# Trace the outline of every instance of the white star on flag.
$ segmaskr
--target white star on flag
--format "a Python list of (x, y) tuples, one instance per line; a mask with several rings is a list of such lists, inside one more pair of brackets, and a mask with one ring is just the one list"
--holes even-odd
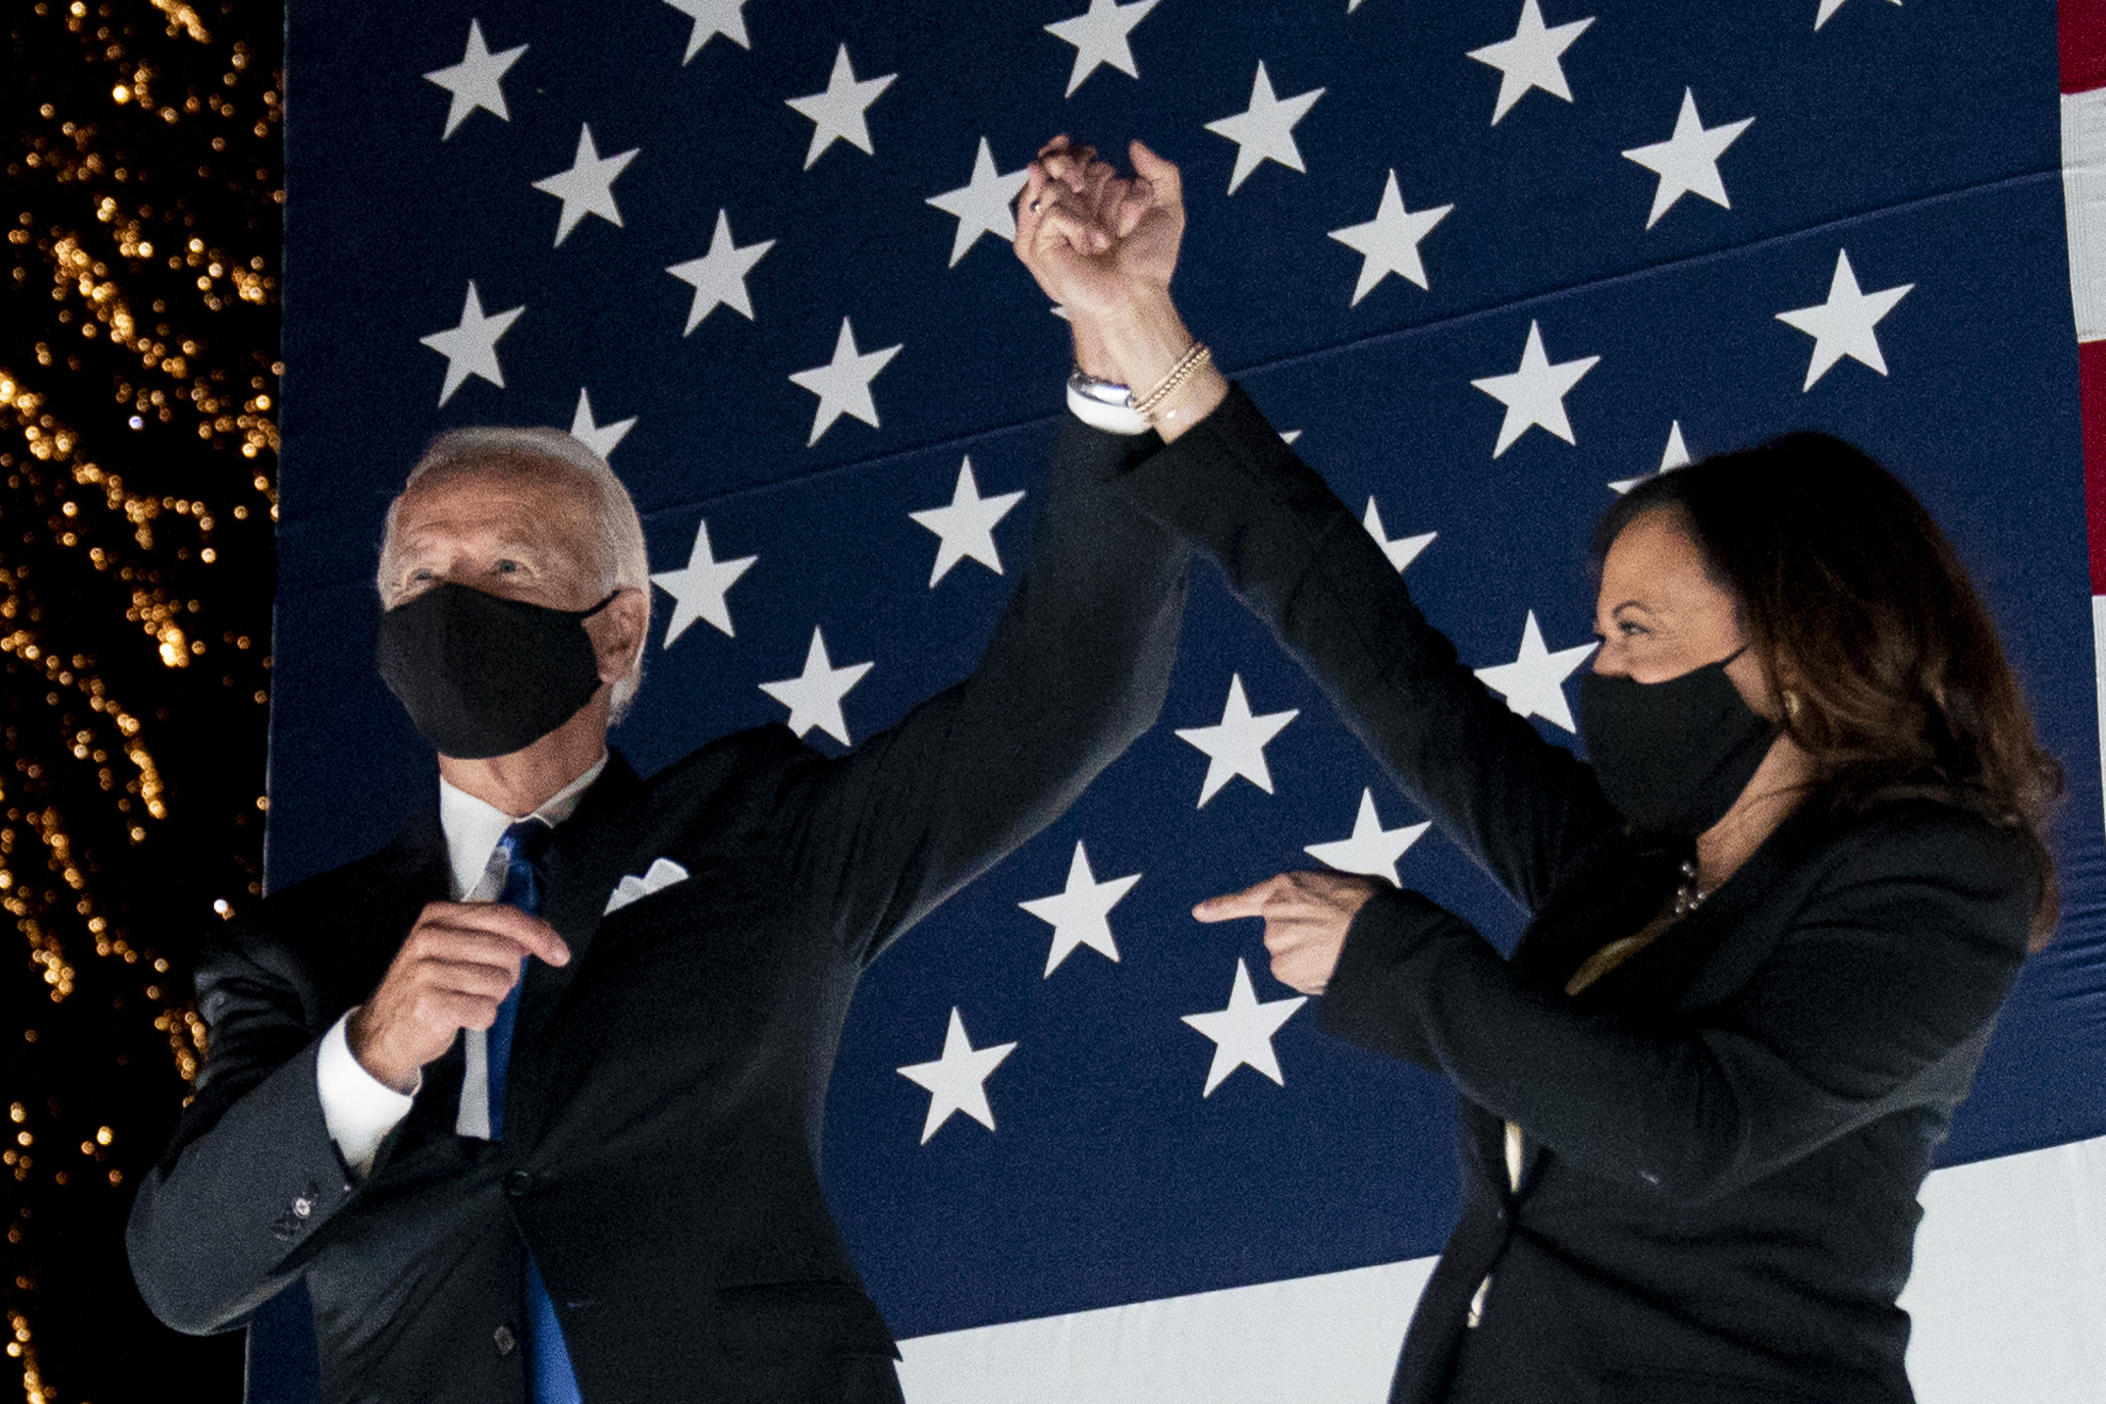
[(759, 684), (760, 689), (791, 710), (787, 725), (800, 739), (816, 726), (844, 745), (853, 745), (841, 708), (842, 699), (874, 665), (867, 661), (838, 668), (832, 667), (820, 628), (815, 625), (802, 675), (794, 678)]
[(1383, 829), (1370, 789), (1364, 788), (1352, 833), (1345, 839), (1307, 845), (1304, 852), (1337, 871), (1382, 878), (1394, 886), (1401, 886), (1396, 867), (1397, 860), (1415, 844), (1430, 826), (1426, 821), (1393, 829)]
[(693, 23), (682, 60), (684, 66), (713, 38), (721, 34), (743, 48), (752, 49), (741, 12), (747, 0), (664, 0), (668, 4), (691, 19)]
[(1599, 646), (1593, 642), (1552, 652), (1547, 650), (1533, 610), (1527, 613), (1518, 656), (1514, 662), (1475, 669), (1475, 676), (1505, 698), (1511, 710), (1522, 717), (1539, 716), (1571, 734), (1577, 730), (1563, 688), (1564, 682)]
[(1020, 490), (983, 498), (980, 494), (969, 456), (962, 459), (951, 502), (946, 506), (909, 512), (912, 519), (939, 536), (938, 550), (929, 583), (931, 590), (959, 561), (969, 558), (984, 564), (998, 575), (1004, 572), (993, 537), (993, 529), (1026, 495)]
[(666, 272), (693, 286), (694, 292), (683, 335), (690, 333), (719, 305), (729, 306), (751, 321), (754, 315), (744, 278), (776, 242), (772, 239), (745, 246), (735, 246), (726, 210), (719, 210), (710, 248), (703, 256), (667, 267)]
[(1045, 25), (1044, 29), (1077, 49), (1065, 95), (1070, 97), (1100, 64), (1108, 64), (1134, 78), (1140, 77), (1129, 44), (1129, 34), (1153, 8), (1157, 0), (1137, 0), (1122, 5), (1113, 0), (1091, 0), (1087, 13)]
[(493, 54), (487, 47), (477, 19), (471, 19), (464, 56), (458, 64), (425, 73), (424, 78), (448, 91), (451, 99), (441, 141), (450, 137), (462, 122), (476, 109), (488, 110), (502, 120), (510, 121), (501, 85), (501, 78), (527, 49), (525, 44)]
[(1576, 442), (1562, 399), (1601, 359), (1597, 355), (1552, 364), (1547, 358), (1538, 323), (1532, 320), (1520, 365), (1516, 372), (1472, 380), (1472, 385), (1505, 404), (1506, 410), (1492, 458), (1497, 459), (1531, 427), (1541, 427), (1569, 444)]
[(1121, 959), (1108, 921), (1108, 913), (1143, 876), (1136, 873), (1099, 882), (1095, 879), (1082, 842), (1077, 841), (1063, 892), (1018, 903), (1021, 909), (1054, 927), (1043, 979), (1048, 977), (1076, 949), (1086, 945), (1116, 963)]
[(1491, 122), (1495, 126), (1529, 90), (1538, 88), (1571, 103), (1572, 96), (1562, 69), (1561, 56), (1594, 21), (1592, 16), (1551, 27), (1545, 27), (1537, 0), (1525, 0), (1516, 32), (1511, 38), (1467, 52), (1468, 57), (1499, 69), (1503, 75)]
[(604, 425), (596, 425), (587, 389), (582, 385), (569, 432), (603, 459), (609, 458), (613, 450), (637, 421), (634, 416)]
[(1451, 203), (1415, 213), (1408, 211), (1401, 197), (1395, 171), (1390, 169), (1375, 219), (1329, 232), (1329, 237), (1363, 255), (1363, 262), (1350, 305), (1355, 305), (1392, 272), (1425, 290), (1429, 285), (1417, 244), (1455, 208)]
[(700, 522), (687, 564), (681, 569), (652, 573), (649, 580), (672, 596), (674, 604), (661, 647), (669, 649), (696, 618), (703, 619), (728, 637), (736, 635), (726, 599), (728, 590), (758, 559), (754, 556), (721, 561), (715, 560), (706, 521)]
[(866, 123), (866, 110), (896, 79), (897, 73), (859, 81), (855, 76), (845, 42), (839, 46), (826, 91), (785, 102), (816, 125), (804, 165), (808, 170), (835, 140), (846, 140), (867, 154), (875, 153)]
[[(1821, 0), (1814, 26), (1816, 31), (1822, 28), (1835, 13), (1842, 7), (1844, 0)], [(1900, 6), (1904, 0), (1889, 0), (1893, 5)]]
[(814, 445), (841, 415), (845, 413), (873, 427), (879, 427), (879, 419), (871, 392), (871, 381), (902, 348), (902, 343), (867, 353), (858, 352), (849, 318), (844, 317), (832, 359), (828, 364), (790, 374), (789, 380), (820, 397), (807, 447)]
[(1670, 433), (1656, 474), (1609, 482), (1609, 488), (1619, 495), (1625, 494), (1651, 476), (1688, 465), (1693, 460), (1684, 442), (1679, 420), (1671, 421)]
[(1014, 1042), (973, 1049), (957, 1007), (952, 1007), (943, 1052), (937, 1061), (899, 1067), (897, 1072), (931, 1092), (931, 1100), (920, 1141), (925, 1145), (954, 1112), (962, 1112), (992, 1131), (996, 1124), (983, 1087), (986, 1079), (1018, 1045)]
[(1258, 1001), (1245, 962), (1239, 957), (1230, 999), (1224, 1010), (1183, 1015), (1181, 1020), (1214, 1041), (1216, 1045), (1202, 1095), (1207, 1097), (1238, 1067), (1249, 1066), (1281, 1086), (1285, 1082), (1271, 1041), (1274, 1035), (1294, 1013), (1308, 1001), (1306, 995), (1265, 1002)]
[(1888, 373), (1874, 327), (1914, 288), (1912, 282), (1869, 293), (1861, 291), (1845, 250), (1839, 250), (1826, 303), (1777, 313), (1775, 318), (1815, 338), (1815, 344), (1802, 391), (1807, 391), (1846, 355), (1884, 376)]
[(1029, 180), (1027, 168), (1004, 174), (998, 173), (987, 137), (980, 137), (973, 172), (967, 185), (928, 198), (926, 203), (958, 218), (948, 266), (955, 266), (983, 234), (991, 233), (1004, 240), (1013, 240), (1017, 234), (1011, 202)]
[(1626, 158), (1658, 174), (1658, 181), (1646, 227), (1650, 229), (1685, 194), (1696, 194), (1721, 207), (1730, 209), (1730, 201), (1717, 165), (1722, 153), (1754, 122), (1752, 117), (1706, 129), (1699, 117), (1692, 90), (1686, 89), (1673, 133), (1667, 140), (1622, 151)]
[(1205, 128), (1237, 143), (1238, 151), (1227, 192), (1232, 194), (1264, 160), (1272, 160), (1300, 173), (1306, 170), (1291, 131), (1326, 90), (1320, 87), (1282, 100), (1276, 97), (1263, 61), (1257, 65), (1250, 101), (1246, 111), (1207, 123)]
[(1203, 807), (1230, 780), (1240, 775), (1270, 795), (1274, 788), (1263, 749), (1298, 713), (1298, 708), (1254, 717), (1251, 713), (1239, 674), (1233, 674), (1221, 722), (1211, 726), (1178, 729), (1176, 734), (1209, 757), (1209, 764), (1196, 807)]
[(1436, 538), (1437, 533), (1431, 532), (1391, 539), (1387, 535), (1375, 498), (1370, 495), (1362, 524), (1381, 548), (1392, 565), (1401, 573)]
[(554, 242), (557, 247), (587, 214), (596, 215), (619, 227), (623, 224), (610, 186), (638, 153), (637, 147), (605, 158), (599, 157), (588, 124), (582, 124), (572, 168), (533, 182), (533, 187), (563, 201)]
[(448, 363), (438, 403), (443, 407), (464, 381), (473, 374), (503, 389), (504, 382), (495, 344), (524, 310), (524, 304), (486, 317), (473, 279), (469, 281), (460, 322), (454, 327), (421, 337), (419, 342), (445, 356)]

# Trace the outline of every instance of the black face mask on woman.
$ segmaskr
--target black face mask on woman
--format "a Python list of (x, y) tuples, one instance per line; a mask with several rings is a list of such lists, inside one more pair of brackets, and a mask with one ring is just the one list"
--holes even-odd
[(1587, 673), (1581, 679), (1581, 733), (1598, 780), (1611, 803), (1642, 832), (1693, 838), (1721, 820), (1748, 784), (1778, 733), (1777, 726), (1751, 709), (1724, 671), (1745, 650), (1658, 683), (1644, 684), (1627, 677)]
[(481, 759), (517, 752), (560, 726), (590, 700), (600, 685), (597, 655), (583, 621), (607, 606), (619, 590), (585, 611), (569, 611), (501, 597), (458, 584), (442, 583), (383, 613), (378, 634), (377, 669), (420, 732), (442, 755), (459, 759)]

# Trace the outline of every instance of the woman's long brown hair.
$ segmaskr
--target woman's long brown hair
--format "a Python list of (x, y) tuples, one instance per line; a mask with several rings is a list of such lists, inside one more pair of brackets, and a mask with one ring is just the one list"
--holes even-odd
[(1777, 696), (1791, 695), (1781, 726), (1815, 761), (1819, 797), (1845, 812), (1900, 794), (1927, 795), (1977, 812), (2022, 836), (2035, 883), (2032, 933), (2035, 950), (2050, 937), (2059, 911), (2059, 885), (2043, 831), (2062, 790), (2062, 768), (2041, 746), (2023, 692), (1963, 564), (1929, 514), (1903, 484), (1862, 450), (1826, 434), (1802, 432), (1662, 474), (1629, 491), (1603, 518), (1596, 535), (1597, 561), (1630, 521), (1651, 510), (1675, 510), (1695, 538), (1713, 578), (1736, 597), (1750, 641)]

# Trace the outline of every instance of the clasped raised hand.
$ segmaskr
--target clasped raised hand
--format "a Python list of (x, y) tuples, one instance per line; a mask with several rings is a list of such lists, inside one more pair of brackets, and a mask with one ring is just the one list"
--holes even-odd
[(1015, 250), (1042, 290), (1065, 310), (1074, 333), (1077, 363), (1089, 374), (1142, 389), (1157, 383), (1185, 354), (1193, 342), (1170, 298), (1169, 285), (1177, 263), (1186, 220), (1179, 169), (1137, 140), (1128, 147), (1135, 174), (1124, 177), (1090, 147), (1074, 145), (1062, 135), (1048, 142), (1028, 168), (1026, 185), (1018, 199)]
[(1185, 219), (1178, 169), (1135, 140), (1130, 146), (1135, 175), (1123, 177), (1090, 146), (1074, 146), (1064, 134), (1049, 141), (1028, 168), (1026, 185), (1018, 198), (1016, 252), (1047, 295), (1074, 316), (1110, 316), (1141, 298), (1165, 295), (1175, 267)]

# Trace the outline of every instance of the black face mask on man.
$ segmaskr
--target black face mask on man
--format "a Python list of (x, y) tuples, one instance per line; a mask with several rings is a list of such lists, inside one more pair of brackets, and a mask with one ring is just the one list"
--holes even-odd
[(1642, 832), (1691, 838), (1711, 828), (1731, 809), (1768, 752), (1779, 728), (1750, 708), (1724, 670), (1742, 651), (1657, 684), (1591, 672), (1581, 678), (1581, 733), (1597, 778), (1610, 802)]
[(497, 596), (459, 584), (442, 583), (383, 613), (378, 633), (377, 670), (418, 729), (440, 754), (457, 759), (482, 759), (517, 752), (560, 726), (590, 700), (600, 685), (597, 655), (583, 621), (606, 607), (619, 594), (617, 590), (588, 610), (570, 611)]

